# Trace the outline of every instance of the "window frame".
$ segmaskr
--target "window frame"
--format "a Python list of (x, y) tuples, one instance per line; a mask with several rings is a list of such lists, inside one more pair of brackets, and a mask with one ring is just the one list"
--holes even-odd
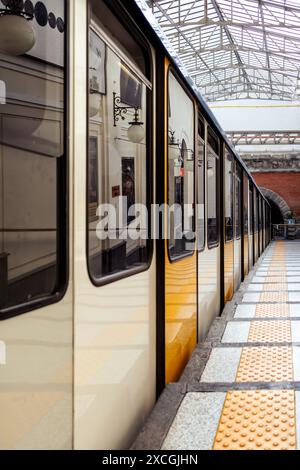
[[(152, 264), (153, 258), (153, 241), (150, 235), (152, 230), (151, 215), (151, 205), (153, 201), (153, 104), (153, 56), (151, 47), (147, 40), (131, 19), (122, 8), (116, 10), (112, 5), (109, 8), (112, 14), (127, 32), (141, 47), (145, 55), (145, 71), (150, 78), (149, 79), (140, 71), (136, 74), (136, 68), (127, 55), (121, 51), (101, 25), (95, 23), (92, 19), (92, 9), (88, 0), (87, 5), (86, 42), (86, 180), (85, 203), (85, 209), (86, 265), (89, 278), (92, 285), (96, 287), (102, 287), (149, 270)], [(88, 196), (89, 158), (90, 123), (89, 114), (89, 68), (90, 64), (89, 53), (89, 39), (91, 30), (95, 32), (105, 44), (107, 48), (111, 49), (125, 64), (133, 73), (137, 75), (146, 86), (146, 104), (147, 108), (146, 117), (146, 185), (146, 204), (148, 212), (148, 237), (146, 246), (147, 248), (147, 261), (142, 263), (142, 266), (134, 267), (98, 278), (94, 277), (90, 267), (89, 256), (89, 219)]]
[[(71, 49), (69, 28), (70, 18), (70, 1), (64, 0), (65, 25), (64, 52), (64, 89), (63, 93), (64, 125), (63, 133), (64, 153), (59, 157), (55, 157), (57, 169), (56, 192), (57, 197), (56, 202), (57, 237), (56, 242), (57, 249), (56, 254), (56, 263), (57, 273), (56, 278), (57, 282), (57, 286), (54, 293), (20, 304), (6, 308), (0, 309), (0, 322), (41, 309), (48, 306), (56, 304), (62, 301), (66, 294), (69, 286), (69, 262), (70, 258), (69, 254), (70, 240), (69, 242), (70, 192), (69, 175), (70, 165), (69, 161), (70, 151), (69, 139), (70, 119), (70, 50)], [(30, 57), (33, 61), (39, 61), (39, 59)]]
[[(206, 179), (207, 183), (205, 188), (208, 189), (208, 154), (210, 150), (212, 152), (216, 160), (216, 189), (215, 187), (216, 195), (216, 211), (217, 229), (218, 239), (214, 243), (210, 243), (208, 233), (209, 233), (208, 226), (208, 203), (209, 199), (208, 196), (208, 192), (206, 192), (207, 198), (206, 202), (207, 212), (206, 222), (207, 224), (207, 246), (209, 250), (217, 248), (220, 246), (221, 239), (221, 235), (220, 230), (221, 230), (220, 223), (220, 195), (218, 190), (220, 187), (220, 182), (221, 158), (222, 154), (221, 149), (221, 142), (219, 138), (210, 126), (207, 126), (206, 139)], [(209, 136), (216, 140), (218, 153), (212, 147), (209, 143)]]
[[(193, 225), (192, 229), (194, 234), (194, 240), (189, 242), (194, 244), (194, 249), (179, 254), (175, 256), (171, 256), (169, 239), (166, 240), (167, 244), (167, 251), (169, 262), (172, 264), (177, 262), (183, 259), (188, 258), (194, 256), (196, 248), (196, 242), (197, 238), (195, 232), (196, 225), (195, 216), (195, 209), (196, 187), (195, 181), (196, 165), (196, 155), (195, 151), (196, 147), (196, 129), (195, 131), (196, 109), (195, 102), (194, 98), (189, 91), (176, 71), (173, 65), (170, 63), (166, 71), (167, 75), (167, 102), (169, 107), (169, 81), (170, 73), (172, 73), (174, 77), (182, 88), (186, 94), (190, 99), (193, 105), (193, 149), (194, 154), (193, 169), (193, 186), (194, 184), (193, 193)], [(169, 208), (169, 147), (167, 139), (166, 152), (166, 182), (167, 199), (166, 203)], [(167, 120), (166, 118), (167, 126), (167, 138), (168, 136), (169, 123), (168, 110), (168, 106), (167, 109)], [(170, 220), (167, 220), (167, 230), (169, 230)]]

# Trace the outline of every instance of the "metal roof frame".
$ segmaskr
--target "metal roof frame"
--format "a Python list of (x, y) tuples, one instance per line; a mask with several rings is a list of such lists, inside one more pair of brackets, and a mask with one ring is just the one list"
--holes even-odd
[(291, 100), (300, 98), (300, 3), (295, 0), (147, 0), (148, 4), (159, 25), (187, 71), (207, 101), (214, 101), (246, 98), (263, 99)]

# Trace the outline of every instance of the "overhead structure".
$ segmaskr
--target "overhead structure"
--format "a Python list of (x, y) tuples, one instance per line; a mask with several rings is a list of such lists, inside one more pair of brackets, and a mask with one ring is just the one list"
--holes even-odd
[(296, 0), (149, 0), (148, 3), (159, 25), (164, 32), (188, 72), (207, 101), (213, 101), (250, 98), (259, 99), (288, 100), (300, 99), (300, 2)]
[(228, 131), (226, 132), (229, 138), (235, 146), (237, 145), (241, 146), (242, 145), (296, 145), (300, 145), (300, 132), (291, 130), (292, 131), (277, 131)]

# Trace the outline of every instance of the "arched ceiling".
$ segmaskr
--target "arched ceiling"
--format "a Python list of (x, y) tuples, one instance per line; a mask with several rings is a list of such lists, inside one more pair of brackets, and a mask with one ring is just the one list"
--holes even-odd
[(149, 0), (147, 2), (160, 27), (177, 53), (181, 61), (207, 101), (213, 101), (246, 98), (286, 100), (300, 99), (300, 0)]

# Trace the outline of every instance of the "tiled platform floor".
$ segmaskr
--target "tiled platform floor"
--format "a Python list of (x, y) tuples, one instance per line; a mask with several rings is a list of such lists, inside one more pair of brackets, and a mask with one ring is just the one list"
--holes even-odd
[(192, 357), (179, 384), (172, 384), (167, 387), (148, 422), (132, 448), (139, 449), (196, 450), (300, 450), (300, 241), (272, 243), (231, 303), (225, 308), (223, 316), (215, 321), (205, 342), (199, 345)]

